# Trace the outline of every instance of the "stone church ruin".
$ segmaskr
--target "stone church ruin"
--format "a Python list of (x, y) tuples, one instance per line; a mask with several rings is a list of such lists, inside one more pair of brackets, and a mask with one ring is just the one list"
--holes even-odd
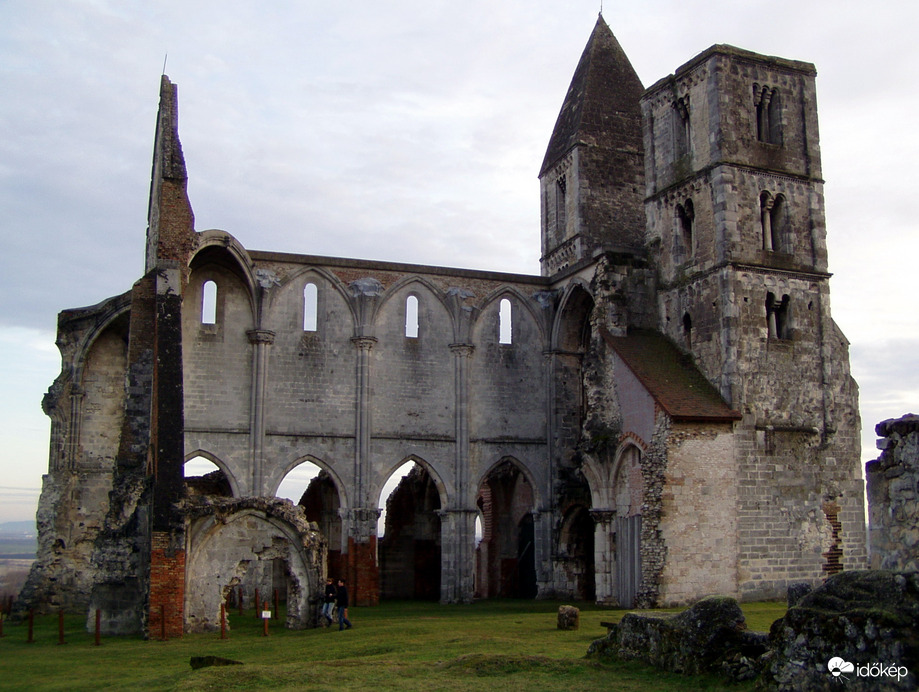
[[(537, 276), (252, 250), (223, 230), (195, 230), (178, 130), (177, 88), (163, 76), (156, 130), (144, 274), (125, 294), (58, 316), (62, 370), (42, 403), (52, 422), (49, 466), (38, 511), (40, 552), (19, 604), (101, 610), (107, 632), (184, 631), (214, 628), (220, 603), (240, 590), (280, 588), (287, 595), (289, 627), (312, 626), (324, 573), (347, 577), (355, 605), (373, 605), (381, 598), (425, 598), (453, 604), (498, 597), (587, 599), (627, 607), (682, 605), (714, 592), (745, 599), (782, 598), (788, 585), (867, 565), (856, 384), (850, 376), (847, 341), (831, 317), (814, 66), (716, 44), (646, 89), (601, 16), (577, 66), (540, 168), (541, 274)], [(296, 506), (274, 497), (285, 476), (307, 461), (321, 470)], [(379, 500), (384, 483), (406, 462), (415, 465), (389, 501), (384, 537), (378, 541)], [(185, 483), (182, 465), (199, 456), (220, 470)]]

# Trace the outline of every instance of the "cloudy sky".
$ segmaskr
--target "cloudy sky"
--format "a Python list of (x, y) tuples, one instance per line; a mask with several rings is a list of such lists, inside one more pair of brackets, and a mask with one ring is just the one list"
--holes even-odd
[[(599, 0), (434, 0), (255, 2), (236, 0), (0, 0), (0, 373), (0, 521), (32, 518), (47, 459), (49, 423), (40, 410), (41, 397), (61, 368), (54, 340), (57, 311), (92, 304), (128, 289), (142, 271), (152, 141), (162, 67), (179, 86), (180, 126), (197, 229), (227, 229), (248, 248), (538, 273), (539, 234), (538, 169), (566, 88), (601, 7)], [(861, 389), (864, 460), (876, 457), (874, 423), (919, 409), (919, 319), (914, 299), (919, 271), (914, 172), (919, 155), (919, 50), (914, 31), (919, 24), (919, 3), (910, 0), (857, 3), (844, 0), (648, 0), (623, 4), (607, 0), (603, 14), (647, 87), (713, 43), (728, 43), (762, 53), (814, 62), (817, 70), (834, 316), (851, 341), (852, 367)]]

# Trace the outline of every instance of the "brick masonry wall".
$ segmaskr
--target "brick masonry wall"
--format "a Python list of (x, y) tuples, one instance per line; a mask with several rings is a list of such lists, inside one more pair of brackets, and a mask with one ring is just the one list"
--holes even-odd
[(170, 533), (154, 531), (151, 540), (148, 614), (147, 621), (147, 633), (150, 638), (160, 638), (164, 633), (166, 638), (182, 637), (184, 630), (184, 597), (186, 556), (184, 549), (176, 549)]

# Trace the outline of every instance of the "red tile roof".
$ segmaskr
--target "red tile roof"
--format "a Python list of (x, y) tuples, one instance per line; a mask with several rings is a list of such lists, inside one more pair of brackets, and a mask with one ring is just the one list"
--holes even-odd
[(718, 392), (693, 363), (691, 357), (679, 351), (673, 344), (660, 334), (649, 331), (637, 331), (622, 337), (612, 336), (606, 329), (601, 329), (601, 334), (605, 341), (618, 355), (663, 410), (673, 419), (679, 421), (699, 421), (724, 422), (741, 419), (741, 415), (729, 407)]

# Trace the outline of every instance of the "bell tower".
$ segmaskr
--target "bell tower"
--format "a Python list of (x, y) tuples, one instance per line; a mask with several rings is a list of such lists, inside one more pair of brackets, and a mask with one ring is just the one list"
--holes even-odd
[(577, 66), (552, 134), (540, 172), (542, 235), (541, 271), (544, 276), (553, 276), (567, 268), (592, 259), (602, 250), (635, 251), (643, 247), (644, 217), (642, 207), (644, 181), (640, 101), (643, 87), (629, 60), (605, 21), (600, 15)]

